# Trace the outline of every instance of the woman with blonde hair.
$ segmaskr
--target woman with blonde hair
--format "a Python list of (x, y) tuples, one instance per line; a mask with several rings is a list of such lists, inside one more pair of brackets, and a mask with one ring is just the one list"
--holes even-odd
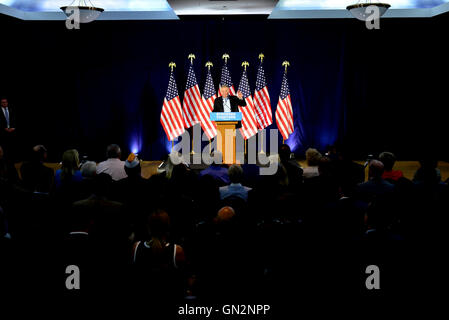
[(56, 188), (59, 188), (65, 185), (82, 181), (82, 175), (79, 169), (80, 165), (79, 155), (78, 150), (72, 149), (64, 152), (62, 159), (62, 164), (61, 169), (56, 171), (55, 180)]

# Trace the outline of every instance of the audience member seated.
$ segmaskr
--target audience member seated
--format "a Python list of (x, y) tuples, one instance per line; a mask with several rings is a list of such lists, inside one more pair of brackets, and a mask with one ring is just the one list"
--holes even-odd
[(371, 160), (369, 164), (369, 181), (359, 184), (356, 189), (356, 196), (362, 200), (369, 202), (377, 197), (386, 195), (391, 194), (394, 190), (394, 185), (386, 181), (382, 177), (384, 170), (384, 166), (382, 162), (377, 160)]
[(226, 165), (222, 164), (222, 155), (220, 152), (216, 151), (211, 154), (212, 159), (216, 158), (221, 160), (217, 162), (214, 161), (209, 167), (201, 171), (199, 175), (201, 177), (207, 175), (211, 176), (218, 182), (219, 186), (224, 186), (229, 184), (230, 182), (228, 174), (228, 170), (226, 167)]
[(102, 162), (98, 164), (97, 169), (97, 174), (105, 173), (111, 176), (114, 181), (118, 181), (127, 177), (126, 173), (124, 169), (124, 161), (120, 161), (121, 155), (121, 150), (119, 146), (115, 144), (112, 144), (107, 147), (107, 160)]
[(228, 169), (228, 173), (231, 184), (227, 186), (221, 187), (219, 188), (220, 193), (220, 197), (222, 200), (231, 197), (235, 197), (240, 198), (247, 202), (248, 198), (248, 193), (252, 189), (241, 185), (243, 177), (243, 171), (241, 167), (237, 165), (233, 165)]
[(317, 150), (313, 148), (310, 148), (306, 150), (306, 157), (307, 167), (303, 169), (303, 173), (304, 179), (307, 179), (315, 177), (319, 175), (318, 167), (319, 163), (319, 162), (322, 157), (321, 153)]
[[(113, 199), (127, 205), (127, 211), (131, 220), (139, 226), (144, 225), (144, 217), (142, 217), (140, 208), (151, 206), (151, 200), (153, 196), (150, 192), (148, 180), (143, 178), (141, 174), (141, 165), (139, 160), (135, 154), (131, 153), (125, 162), (124, 166), (127, 177), (116, 182), (113, 187)], [(139, 229), (134, 231), (140, 231)]]
[(433, 183), (442, 181), (441, 180), (441, 173), (439, 169), (438, 168), (438, 161), (430, 158), (427, 159), (419, 160), (420, 164), (420, 168), (416, 171), (414, 175), (413, 182), (417, 183), (428, 182)]
[(84, 199), (90, 196), (94, 191), (94, 183), (96, 175), (96, 163), (93, 161), (88, 161), (81, 165), (80, 171), (82, 176), (82, 179), (80, 185), (80, 199)]
[(288, 186), (294, 188), (299, 186), (303, 181), (303, 170), (295, 159), (291, 159), (291, 148), (286, 144), (280, 145), (279, 151), (280, 165), (285, 169), (287, 176), (288, 182)]
[(401, 178), (403, 177), (403, 174), (401, 170), (393, 170), (394, 165), (396, 161), (396, 158), (394, 154), (390, 152), (383, 152), (379, 155), (379, 159), (384, 165), (384, 173), (382, 174), (382, 178), (388, 181), (396, 182)]
[(183, 267), (185, 260), (184, 251), (182, 247), (172, 241), (169, 236), (170, 226), (170, 219), (166, 211), (161, 210), (157, 210), (148, 216), (148, 224), (149, 236), (147, 240), (136, 242), (133, 247), (133, 262), (136, 268), (136, 280), (139, 288), (148, 293), (149, 296), (164, 300), (168, 298), (175, 299), (179, 299), (183, 298), (183, 284), (179, 268)]
[(365, 182), (365, 168), (364, 166), (353, 161), (349, 156), (349, 152), (343, 146), (339, 147), (335, 146), (328, 152), (331, 153), (332, 157), (331, 159), (335, 166), (336, 175), (340, 185), (342, 189), (344, 189), (346, 195), (352, 195), (354, 191), (357, 184)]
[(194, 265), (197, 272), (198, 284), (198, 294), (202, 299), (214, 301), (220, 301), (225, 298), (230, 299), (237, 299), (245, 296), (247, 291), (251, 286), (248, 285), (254, 275), (254, 271), (250, 266), (254, 263), (253, 256), (255, 249), (252, 245), (252, 241), (247, 241), (245, 237), (245, 233), (240, 227), (237, 218), (238, 218), (233, 208), (228, 206), (220, 209), (217, 213), (215, 218), (206, 226), (202, 226), (202, 232), (195, 247), (194, 258)]
[(73, 149), (64, 152), (62, 159), (62, 164), (61, 169), (56, 170), (55, 179), (55, 187), (58, 189), (71, 184), (78, 183), (82, 181), (82, 175), (79, 169), (80, 165), (79, 158), (79, 154), (77, 150)]
[(35, 192), (48, 193), (52, 190), (54, 181), (54, 171), (43, 164), (47, 158), (47, 149), (42, 145), (36, 145), (32, 150), (29, 161), (22, 164), (21, 169), (21, 177), (24, 187), (29, 190)]

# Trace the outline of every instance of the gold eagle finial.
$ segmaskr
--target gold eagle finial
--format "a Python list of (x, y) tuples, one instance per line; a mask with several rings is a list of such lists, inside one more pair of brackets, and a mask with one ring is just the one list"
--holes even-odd
[(169, 64), (169, 68), (171, 68), (171, 72), (173, 72), (174, 68), (176, 67), (176, 63), (174, 62), (170, 62)]
[(208, 70), (212, 69), (210, 68), (213, 67), (213, 63), (211, 61), (207, 61), (205, 65), (205, 67), (209, 68), (208, 69)]
[(227, 62), (227, 60), (231, 58), (230, 57), (229, 54), (225, 53), (224, 55), (223, 53), (222, 59), (226, 60), (225, 61), (226, 64)]
[(195, 55), (191, 53), (191, 54), (188, 55), (188, 59), (190, 59), (191, 63), (192, 64), (193, 64), (193, 60), (197, 57)]

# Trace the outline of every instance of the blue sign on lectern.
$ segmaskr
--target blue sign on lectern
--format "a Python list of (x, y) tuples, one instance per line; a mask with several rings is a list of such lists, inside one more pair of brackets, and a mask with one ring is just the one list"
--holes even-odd
[(210, 115), (210, 120), (213, 121), (227, 121), (231, 122), (236, 121), (241, 121), (242, 119), (242, 113), (240, 112), (211, 112)]

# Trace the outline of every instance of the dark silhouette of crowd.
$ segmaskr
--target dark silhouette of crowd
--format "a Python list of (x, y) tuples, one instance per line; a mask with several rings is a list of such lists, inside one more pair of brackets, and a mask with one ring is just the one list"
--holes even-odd
[[(346, 288), (358, 293), (363, 292), (366, 265), (375, 264), (386, 270), (382, 288), (395, 292), (402, 289), (408, 279), (399, 270), (413, 260), (419, 249), (413, 244), (439, 240), (445, 233), (441, 231), (441, 217), (448, 213), (448, 185), (442, 181), (435, 159), (426, 156), (412, 180), (405, 178), (401, 172), (393, 171), (396, 158), (392, 153), (384, 152), (377, 158), (367, 162), (369, 176), (365, 178), (365, 167), (352, 161), (345, 150), (333, 146), (324, 156), (313, 148), (307, 152), (310, 168), (304, 171), (293, 156), (288, 145), (280, 145), (277, 173), (270, 176), (260, 176), (255, 165), (215, 165), (200, 172), (183, 163), (175, 165), (171, 154), (167, 159), (165, 169), (147, 179), (142, 178), (141, 161), (133, 153), (122, 162), (120, 148), (116, 145), (108, 146), (106, 162), (99, 164), (89, 161), (80, 163), (77, 150), (68, 150), (62, 156), (62, 166), (56, 173), (45, 165), (48, 150), (40, 144), (31, 150), (19, 173), (0, 147), (0, 223), (2, 279), (18, 290), (29, 287), (28, 266), (36, 263), (41, 273), (33, 286), (37, 291), (40, 284), (71, 295), (106, 293), (122, 294), (137, 300), (145, 297), (148, 307), (157, 307), (159, 301), (258, 302), (276, 299), (294, 299), (295, 294), (311, 296), (324, 294)], [(81, 290), (77, 292), (65, 289), (66, 265), (78, 265), (82, 273)]]

